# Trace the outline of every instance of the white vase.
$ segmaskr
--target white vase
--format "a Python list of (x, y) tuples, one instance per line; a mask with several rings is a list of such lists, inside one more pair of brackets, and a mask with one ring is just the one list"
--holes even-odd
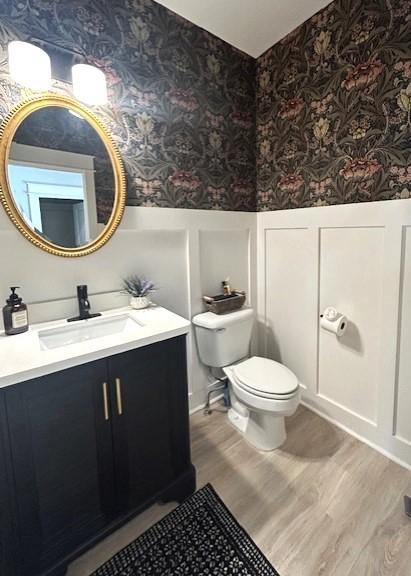
[(130, 300), (130, 306), (135, 309), (143, 309), (149, 307), (151, 303), (150, 297), (148, 296), (145, 296), (141, 297), (131, 297)]

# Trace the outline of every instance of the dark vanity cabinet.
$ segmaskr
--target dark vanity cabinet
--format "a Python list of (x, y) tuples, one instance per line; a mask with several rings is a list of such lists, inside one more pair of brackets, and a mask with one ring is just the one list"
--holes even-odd
[(15, 521), (20, 549), (17, 556), (20, 562), (17, 573), (26, 576), (64, 573), (66, 566), (73, 558), (131, 517), (156, 500), (182, 500), (195, 490), (195, 475), (190, 460), (185, 344), (185, 337), (181, 336), (68, 369), (6, 388), (5, 395), (16, 507)]

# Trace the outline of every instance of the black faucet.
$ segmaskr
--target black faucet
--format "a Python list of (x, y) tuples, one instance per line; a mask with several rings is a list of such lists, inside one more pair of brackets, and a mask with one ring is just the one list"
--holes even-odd
[(88, 290), (87, 285), (77, 285), (77, 296), (79, 308), (79, 316), (70, 318), (66, 321), (70, 322), (84, 320), (100, 316), (102, 315), (99, 313), (90, 314), (90, 303), (88, 297)]

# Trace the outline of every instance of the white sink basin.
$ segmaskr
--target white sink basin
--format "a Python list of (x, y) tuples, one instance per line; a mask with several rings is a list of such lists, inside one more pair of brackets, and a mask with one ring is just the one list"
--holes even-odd
[(41, 349), (48, 350), (109, 336), (130, 334), (144, 326), (128, 314), (122, 314), (117, 316), (105, 317), (100, 317), (88, 320), (77, 321), (73, 323), (63, 325), (53, 328), (43, 330), (38, 333)]

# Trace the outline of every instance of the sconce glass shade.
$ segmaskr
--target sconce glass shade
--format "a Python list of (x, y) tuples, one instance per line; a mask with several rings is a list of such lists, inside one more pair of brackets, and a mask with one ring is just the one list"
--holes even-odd
[(51, 84), (51, 65), (50, 58), (46, 52), (40, 48), (30, 43), (19, 41), (13, 41), (8, 44), (8, 50), (9, 72), (13, 80), (21, 85), (36, 91), (47, 91)]
[(73, 93), (79, 100), (89, 105), (103, 105), (107, 103), (107, 87), (105, 75), (102, 71), (94, 66), (83, 64), (77, 64), (72, 67), (72, 75)]

